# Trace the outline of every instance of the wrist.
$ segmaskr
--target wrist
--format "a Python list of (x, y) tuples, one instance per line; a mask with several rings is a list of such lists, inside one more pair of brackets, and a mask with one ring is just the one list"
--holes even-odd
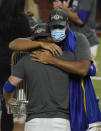
[(52, 65), (55, 65), (56, 61), (56, 58), (52, 56), (50, 56), (49, 60), (48, 58), (48, 63)]
[(41, 47), (42, 46), (40, 41), (32, 41), (32, 45), (31, 43), (32, 48), (39, 47)]
[(63, 6), (63, 10), (67, 12), (68, 12), (68, 8), (65, 6)]
[(43, 42), (39, 41), (39, 43), (38, 41), (39, 47), (43, 47)]

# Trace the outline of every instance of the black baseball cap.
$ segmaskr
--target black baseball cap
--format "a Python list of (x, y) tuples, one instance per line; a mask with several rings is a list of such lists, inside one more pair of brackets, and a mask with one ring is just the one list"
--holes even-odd
[(57, 8), (53, 10), (52, 10), (49, 16), (49, 25), (50, 29), (51, 27), (56, 25), (60, 25), (64, 27), (65, 27), (68, 21), (68, 16), (66, 12), (62, 9), (58, 8)]
[(42, 23), (37, 25), (36, 26), (33, 33), (34, 33), (34, 38), (42, 37), (46, 37), (50, 35), (49, 25), (46, 23)]

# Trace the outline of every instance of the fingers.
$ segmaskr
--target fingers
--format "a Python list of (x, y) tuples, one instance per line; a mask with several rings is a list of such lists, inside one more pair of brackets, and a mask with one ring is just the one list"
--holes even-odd
[(40, 52), (34, 52), (29, 55), (32, 57), (34, 58), (32, 59), (33, 61), (42, 62), (40, 61), (41, 53), (43, 52), (38, 51)]
[(52, 53), (52, 55), (56, 56), (54, 55), (56, 55), (56, 51), (55, 50), (51, 45), (48, 50)]
[(8, 103), (11, 105), (16, 105), (17, 101), (15, 98), (11, 98)]
[(41, 55), (42, 51), (33, 51), (30, 55), (30, 56), (35, 57), (39, 57)]
[(30, 60), (34, 61), (39, 62), (40, 62), (40, 60), (35, 58), (34, 58)]
[(57, 47), (56, 50), (59, 56), (63, 54), (61, 53), (63, 53), (61, 48), (59, 47)]
[(39, 59), (37, 59), (33, 58), (32, 61), (39, 62), (45, 64), (49, 64), (46, 62), (42, 61)]
[(57, 3), (59, 2), (53, 2), (53, 7), (54, 9), (58, 8), (62, 8), (62, 3), (61, 2)]
[(58, 56), (62, 55), (62, 51), (60, 47), (54, 44), (52, 44), (51, 47), (52, 51), (51, 51), (54, 56)]
[(65, 1), (63, 2), (63, 6), (66, 8), (68, 8), (70, 3), (70, 0)]
[(38, 54), (33, 54), (35, 53), (29, 55), (32, 57), (38, 58), (40, 55)]
[(41, 51), (37, 50), (38, 51), (32, 51), (31, 55), (32, 54), (40, 54)]
[(50, 52), (46, 50), (41, 50), (43, 51), (34, 52), (31, 54), (30, 55), (30, 56), (34, 57), (30, 60), (38, 62), (45, 64), (48, 64), (48, 59), (52, 56)]
[(62, 55), (62, 51), (60, 47), (57, 45), (53, 43), (43, 43), (41, 46), (42, 48), (48, 50), (55, 56), (57, 56)]
[[(51, 52), (53, 56), (59, 56), (63, 54), (61, 53), (63, 53), (61, 48), (58, 46), (54, 44), (50, 44), (52, 45), (48, 45), (48, 47), (46, 51), (45, 49), (44, 52), (47, 52), (47, 50), (50, 51)], [(43, 50), (39, 51), (34, 51), (30, 54), (34, 54), (40, 56), (38, 55), (42, 55), (41, 54), (43, 51)], [(34, 57), (33, 55), (32, 57)], [(49, 53), (49, 52), (48, 51), (48, 53)]]
[[(41, 51), (34, 51), (29, 55), (33, 57), (34, 56), (40, 56), (46, 54), (50, 54), (48, 53), (52, 54), (49, 52), (49, 50), (42, 49)], [(52, 50), (52, 49), (51, 48), (51, 50)]]
[(55, 56), (59, 56), (58, 52), (57, 52), (56, 48), (52, 47), (51, 46), (50, 50), (54, 57)]
[(14, 98), (10, 98), (6, 103), (6, 107), (8, 115), (9, 114), (11, 114), (11, 108), (10, 110), (11, 106), (13, 106), (17, 104), (17, 100)]

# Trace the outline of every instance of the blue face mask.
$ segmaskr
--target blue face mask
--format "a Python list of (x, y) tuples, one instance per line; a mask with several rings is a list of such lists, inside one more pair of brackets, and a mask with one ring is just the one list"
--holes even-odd
[(51, 36), (54, 42), (59, 42), (63, 41), (66, 37), (65, 28), (63, 29), (52, 29), (51, 32)]

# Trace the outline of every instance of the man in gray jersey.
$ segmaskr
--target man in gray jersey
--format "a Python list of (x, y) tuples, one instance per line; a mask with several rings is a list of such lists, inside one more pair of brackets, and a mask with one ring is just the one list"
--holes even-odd
[[(9, 78), (7, 83), (5, 84), (4, 89), (4, 95), (7, 103), (11, 94), (11, 93), (15, 88), (22, 80), (23, 79), (27, 80), (28, 84), (28, 98), (29, 102), (27, 110), (27, 121), (25, 125), (25, 131), (70, 131), (69, 116), (70, 118), (69, 105), (69, 76), (68, 78), (69, 73), (77, 74), (83, 76), (85, 76), (89, 70), (91, 58), (88, 41), (87, 40), (84, 35), (80, 34), (81, 33), (76, 33), (76, 44), (75, 53), (74, 53), (70, 51), (64, 51), (62, 55), (61, 56), (53, 57), (50, 53), (49, 51), (38, 51), (31, 55), (39, 58), (40, 55), (40, 60), (35, 58), (33, 58), (30, 56), (26, 56), (21, 59), (16, 65), (12, 74)], [(62, 33), (61, 41), (55, 42), (59, 44), (59, 46), (62, 46), (64, 42), (63, 39), (68, 38), (70, 45), (71, 40), (73, 40), (75, 45), (75, 37), (74, 35), (70, 36), (71, 33), (68, 27), (67, 21), (68, 21), (66, 13), (62, 10), (61, 11), (60, 9), (56, 11), (60, 13), (59, 14), (58, 16), (54, 11), (51, 18), (59, 20), (60, 19), (59, 23), (62, 23), (63, 32)], [(53, 39), (56, 40), (52, 34), (51, 34)], [(43, 62), (41, 63), (35, 61), (39, 61)], [(47, 57), (50, 58), (46, 60)], [(43, 63), (47, 64), (46, 65), (42, 64)], [(68, 37), (66, 37), (67, 35), (68, 33)], [(8, 92), (8, 88), (10, 89)], [(66, 31), (67, 33), (64, 32)]]
[[(71, 20), (71, 27), (73, 31), (75, 31), (83, 33), (87, 38), (90, 44), (92, 57), (95, 58), (96, 56), (98, 46), (99, 42), (97, 37), (96, 34), (95, 28), (96, 12), (96, 0), (73, 0), (72, 5), (72, 9), (66, 8), (68, 7), (67, 4), (68, 6), (68, 1), (69, 1), (71, 0), (67, 0), (67, 2), (63, 2), (63, 4), (60, 0), (53, 0), (53, 7), (56, 8), (60, 8), (64, 9), (67, 13), (69, 17)], [(61, 2), (61, 4), (59, 3)]]

